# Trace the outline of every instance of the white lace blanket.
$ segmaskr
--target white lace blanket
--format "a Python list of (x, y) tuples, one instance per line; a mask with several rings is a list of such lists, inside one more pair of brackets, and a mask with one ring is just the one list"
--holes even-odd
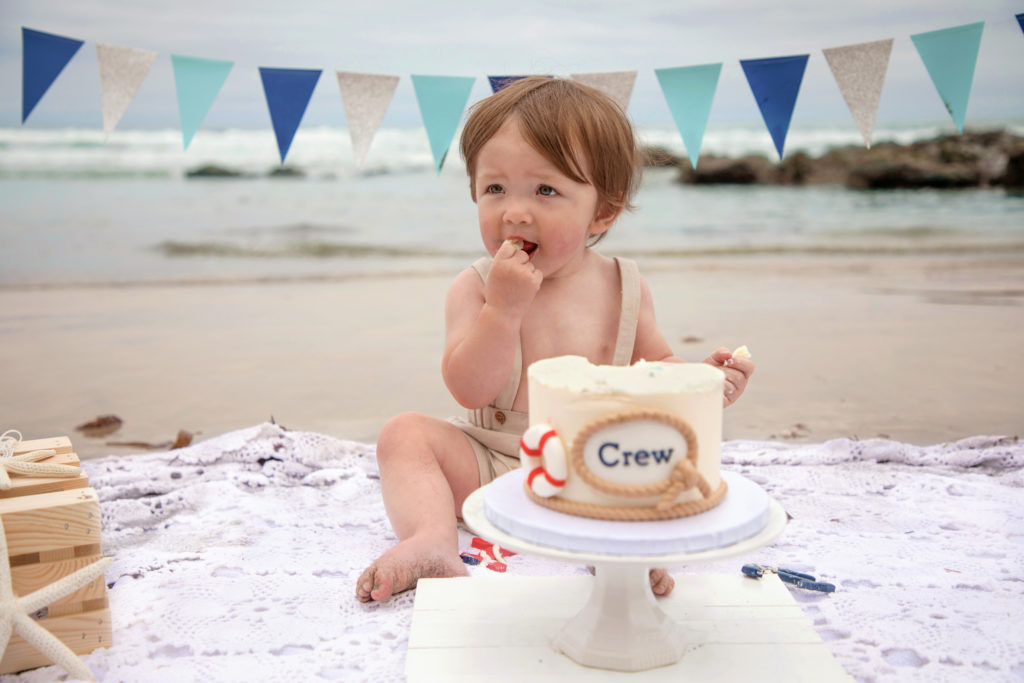
[[(173, 452), (103, 458), (83, 463), (102, 502), (104, 552), (116, 559), (107, 574), (114, 625), (114, 647), (83, 657), (98, 678), (118, 681), (401, 680), (412, 612), (411, 592), (379, 606), (354, 601), (354, 582), (364, 567), (394, 542), (380, 498), (373, 446), (262, 424)], [(925, 449), (895, 442), (838, 440), (816, 445), (793, 446), (774, 442), (729, 442), (723, 463), (765, 487), (793, 517), (781, 539), (755, 556), (681, 569), (681, 573), (732, 573), (751, 560), (808, 572), (838, 585), (833, 595), (790, 589), (846, 671), (861, 680), (1004, 680), (1024, 677), (1024, 642), (1019, 633), (1024, 597), (1024, 446), (1011, 439), (979, 437)], [(508, 559), (508, 575), (571, 574), (585, 569), (518, 555)], [(51, 667), (21, 674), (26, 681), (51, 681), (59, 672)], [(490, 574), (484, 563), (471, 569), (474, 574)], [(470, 550), (471, 535), (463, 533), (463, 550)]]

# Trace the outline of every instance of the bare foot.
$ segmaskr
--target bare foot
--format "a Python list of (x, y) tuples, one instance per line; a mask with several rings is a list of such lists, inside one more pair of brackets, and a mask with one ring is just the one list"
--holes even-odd
[(384, 601), (396, 594), (415, 587), (419, 578), (441, 578), (468, 575), (467, 569), (459, 557), (431, 538), (423, 539), (414, 536), (401, 542), (386, 552), (362, 573), (356, 585), (356, 596), (361, 602)]
[(670, 575), (666, 569), (650, 569), (649, 578), (652, 590), (655, 595), (662, 596), (666, 596), (670, 594), (674, 587), (674, 578)]

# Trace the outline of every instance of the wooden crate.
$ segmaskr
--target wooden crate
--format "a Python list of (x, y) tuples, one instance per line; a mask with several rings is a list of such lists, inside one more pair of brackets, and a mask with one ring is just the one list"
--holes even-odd
[[(97, 610), (47, 619), (39, 622), (78, 655), (87, 654), (98, 648), (111, 646), (110, 610), (106, 609)], [(12, 632), (9, 643), (0, 660), (0, 675), (45, 666), (54, 664), (16, 633)]]
[[(75, 477), (56, 477), (50, 478), (32, 477), (15, 474), (11, 476), (12, 488), (0, 491), (0, 500), (4, 499), (50, 492), (84, 488), (89, 486), (88, 478), (84, 471)], [(19, 442), (12, 455), (27, 453), (36, 450), (50, 449), (57, 451), (55, 455), (36, 461), (42, 463), (80, 466), (79, 457), (74, 453), (70, 439), (65, 436)]]
[[(14, 594), (26, 595), (100, 559), (102, 555), (101, 524), (98, 498), (84, 474), (68, 479), (39, 479), (13, 475), (14, 486), (0, 496), (0, 517), (3, 521)], [(112, 645), (112, 630), (105, 581), (102, 575), (87, 585), (43, 608), (34, 615), (42, 626), (58, 637), (77, 655)], [(52, 663), (16, 634), (12, 634), (10, 641), (0, 660), (0, 674), (48, 665)], [(15, 453), (52, 447), (58, 454), (42, 461), (78, 465), (78, 460), (67, 437), (21, 442)]]

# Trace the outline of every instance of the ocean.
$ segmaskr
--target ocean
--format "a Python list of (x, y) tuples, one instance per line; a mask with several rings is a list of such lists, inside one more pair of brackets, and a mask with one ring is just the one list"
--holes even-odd
[[(464, 168), (454, 143), (441, 174), (435, 173), (424, 129), (381, 129), (362, 168), (354, 167), (348, 132), (337, 128), (300, 129), (285, 165), (300, 172), (298, 176), (271, 176), (281, 166), (271, 130), (201, 130), (185, 152), (178, 130), (123, 130), (106, 140), (101, 130), (0, 129), (0, 201), (2, 208), (0, 287), (15, 287), (329, 279), (400, 273), (454, 272), (482, 252)], [(677, 183), (674, 169), (647, 169), (635, 211), (622, 217), (598, 248), (644, 260), (685, 258), (713, 254), (830, 254), (1024, 251), (1024, 194), (995, 189), (955, 190), (857, 191), (838, 186), (690, 186)], [(707, 132), (702, 152), (730, 156), (753, 152), (775, 157), (770, 138), (762, 127), (722, 127)], [(834, 146), (862, 143), (854, 126), (790, 131), (786, 154), (801, 150), (815, 156)], [(948, 132), (946, 125), (877, 129), (874, 141), (912, 142)], [(641, 141), (685, 155), (677, 132), (670, 128), (639, 129)], [(188, 171), (211, 163), (240, 173), (236, 178), (189, 178)], [(1004, 124), (1005, 129), (1024, 135), (1024, 124)]]

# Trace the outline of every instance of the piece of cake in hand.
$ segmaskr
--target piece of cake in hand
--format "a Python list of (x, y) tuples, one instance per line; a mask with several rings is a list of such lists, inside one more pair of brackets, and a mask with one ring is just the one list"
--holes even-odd
[(530, 498), (539, 504), (569, 514), (595, 518), (630, 521), (669, 519), (696, 514), (717, 506), (727, 489), (720, 476), (723, 371), (704, 363), (637, 363), (631, 366), (597, 366), (580, 356), (564, 356), (535, 362), (528, 368), (529, 426), (522, 439), (520, 457), (526, 476), (524, 485)]

